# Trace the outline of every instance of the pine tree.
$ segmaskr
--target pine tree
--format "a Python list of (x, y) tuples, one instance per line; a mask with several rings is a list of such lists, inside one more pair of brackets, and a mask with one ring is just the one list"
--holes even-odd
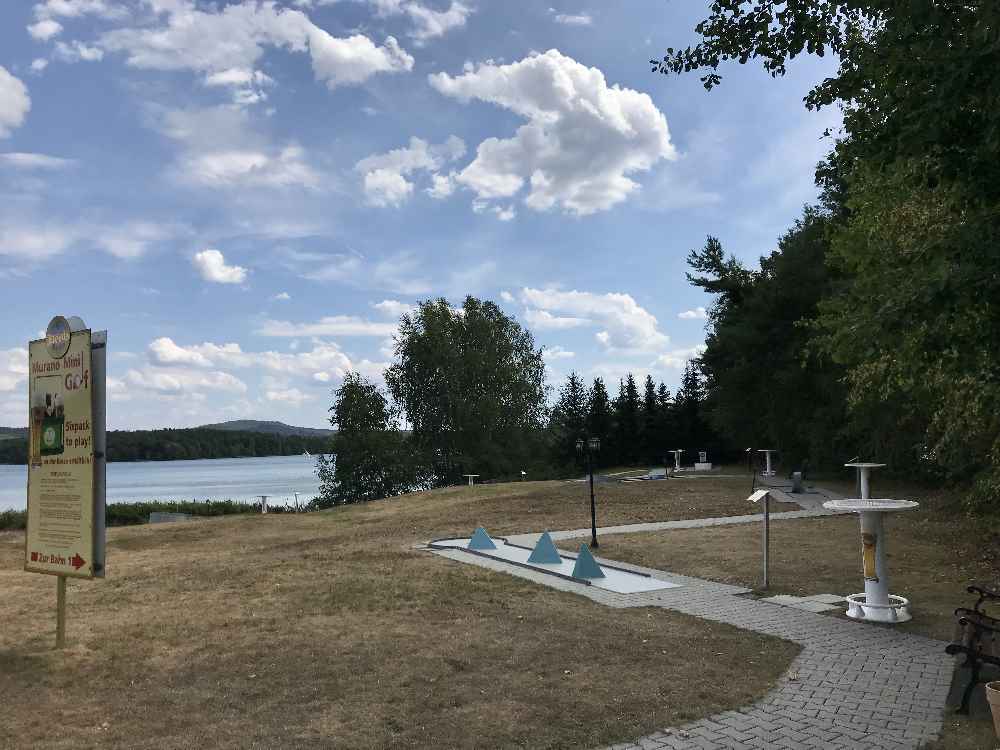
[(550, 423), (551, 442), (555, 463), (560, 466), (580, 466), (583, 460), (576, 448), (576, 440), (587, 438), (589, 408), (588, 395), (581, 379), (575, 372), (571, 372), (561, 389), (556, 403), (553, 408)]
[(641, 410), (640, 399), (633, 375), (629, 372), (625, 380), (620, 382), (619, 394), (615, 401), (615, 428), (614, 433), (615, 452), (619, 461), (627, 465), (633, 465), (639, 462), (642, 450), (641, 441), (640, 414)]
[(662, 454), (658, 435), (659, 409), (655, 384), (651, 376), (647, 374), (644, 386), (644, 391), (642, 411), (642, 430), (641, 439), (643, 450), (643, 460), (647, 462), (657, 462)]
[(613, 461), (613, 456), (609, 442), (612, 436), (613, 418), (611, 406), (606, 388), (602, 379), (598, 377), (594, 381), (588, 397), (588, 415), (587, 419), (588, 437), (598, 437), (601, 441), (602, 449), (600, 454), (594, 457), (595, 464), (599, 466), (609, 465)]

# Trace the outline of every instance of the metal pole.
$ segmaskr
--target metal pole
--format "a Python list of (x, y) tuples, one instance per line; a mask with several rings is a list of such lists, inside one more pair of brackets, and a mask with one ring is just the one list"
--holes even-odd
[(593, 467), (592, 462), (591, 452), (588, 445), (587, 452), (591, 502), (592, 530), (592, 535), (591, 548), (598, 548), (598, 544), (596, 526), (596, 507), (594, 491)]
[(770, 496), (769, 493), (764, 496), (764, 526), (763, 543), (764, 547), (763, 564), (763, 587), (765, 590), (769, 588), (769, 508)]
[(67, 580), (66, 576), (57, 576), (57, 618), (56, 641), (56, 649), (63, 649), (65, 646), (65, 625), (66, 603), (66, 584)]

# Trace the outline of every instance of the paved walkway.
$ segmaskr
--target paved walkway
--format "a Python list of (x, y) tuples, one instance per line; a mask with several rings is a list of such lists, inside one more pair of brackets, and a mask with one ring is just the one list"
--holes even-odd
[[(613, 608), (656, 606), (790, 640), (802, 646), (801, 653), (775, 687), (757, 703), (653, 734), (613, 748), (882, 748), (913, 749), (938, 736), (955, 659), (944, 654), (945, 643), (892, 629), (789, 608), (748, 597), (749, 589), (597, 558), (678, 584), (678, 588), (635, 594), (618, 594), (488, 558), (469, 555), (459, 550), (435, 550), (435, 554), (535, 581), (560, 590), (576, 593)], [(601, 528), (601, 534), (746, 523), (761, 519), (758, 515)], [(830, 514), (826, 511), (806, 510), (772, 514), (772, 518), (797, 518)], [(555, 540), (590, 535), (590, 529), (551, 533)], [(531, 543), (539, 534), (508, 537), (518, 543)], [(734, 679), (740, 667), (734, 664)]]

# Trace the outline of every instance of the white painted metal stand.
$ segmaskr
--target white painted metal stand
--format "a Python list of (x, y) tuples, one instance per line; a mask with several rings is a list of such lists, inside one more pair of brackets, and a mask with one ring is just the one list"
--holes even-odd
[(676, 449), (678, 450), (669, 451), (674, 454), (675, 460), (675, 471), (681, 470), (681, 456), (685, 450), (681, 449)]
[(468, 478), (468, 486), (474, 486), (474, 479), (480, 476), (481, 475), (471, 474), (465, 474), (467, 475), (462, 475)]
[(882, 519), (885, 513), (912, 509), (918, 507), (918, 503), (912, 501), (870, 498), (870, 471), (886, 464), (862, 463), (850, 463), (845, 466), (858, 468), (862, 498), (832, 500), (824, 503), (824, 507), (832, 510), (851, 511), (859, 514), (862, 540), (862, 556), (865, 592), (847, 596), (848, 605), (847, 616), (860, 620), (889, 623), (910, 621), (909, 601), (903, 597), (890, 594), (886, 558), (886, 542)]
[(766, 477), (771, 477), (775, 475), (775, 473), (772, 468), (772, 461), (771, 454), (777, 452), (772, 449), (760, 449), (758, 452), (764, 453), (766, 456), (766, 468), (762, 475)]

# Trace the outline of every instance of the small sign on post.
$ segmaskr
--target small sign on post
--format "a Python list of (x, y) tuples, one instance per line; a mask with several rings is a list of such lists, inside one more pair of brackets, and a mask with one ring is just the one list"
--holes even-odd
[(763, 554), (763, 583), (762, 588), (766, 590), (769, 586), (769, 508), (770, 494), (768, 490), (764, 489), (756, 490), (748, 499), (749, 502), (757, 503), (763, 500), (764, 504)]
[(106, 332), (90, 332), (79, 318), (54, 317), (49, 324), (44, 339), (29, 342), (29, 448), (27, 492), (27, 527), (25, 541), (25, 571), (57, 575), (57, 649), (65, 645), (66, 578), (102, 578), (105, 573), (105, 417)]

